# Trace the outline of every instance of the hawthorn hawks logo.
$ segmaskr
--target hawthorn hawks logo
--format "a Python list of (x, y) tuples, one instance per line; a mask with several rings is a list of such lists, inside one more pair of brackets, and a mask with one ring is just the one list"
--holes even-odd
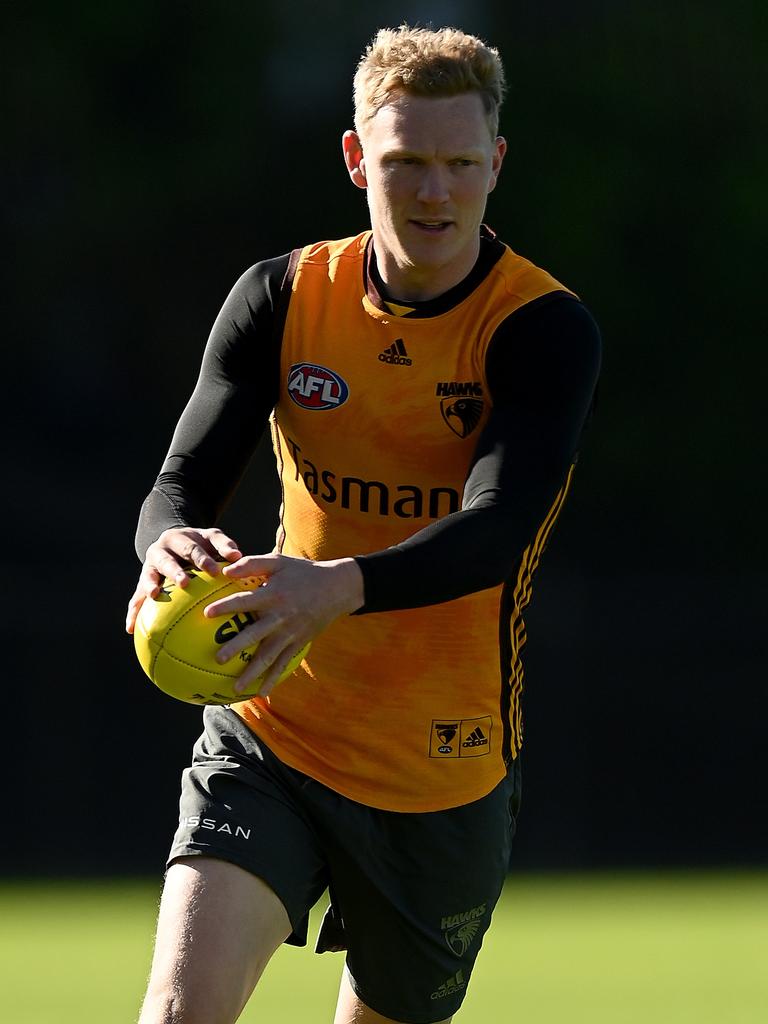
[(342, 377), (328, 368), (310, 363), (299, 363), (291, 366), (288, 372), (287, 383), (288, 393), (294, 403), (305, 409), (312, 410), (328, 410), (336, 408), (345, 403), (349, 395), (349, 387)]
[(466, 438), (477, 427), (483, 412), (482, 384), (478, 381), (460, 382), (439, 382), (436, 387), (436, 395), (441, 398), (440, 409), (444, 422), (459, 438)]
[(442, 917), (441, 926), (447, 945), (457, 957), (462, 958), (478, 934), (483, 923), (482, 919), (487, 911), (487, 904), (483, 903), (463, 913)]

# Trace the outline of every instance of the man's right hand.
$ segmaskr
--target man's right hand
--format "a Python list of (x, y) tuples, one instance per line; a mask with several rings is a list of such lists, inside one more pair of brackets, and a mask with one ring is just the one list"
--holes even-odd
[(145, 561), (134, 593), (129, 602), (126, 619), (126, 632), (133, 633), (137, 616), (142, 605), (147, 598), (155, 598), (160, 591), (164, 579), (169, 579), (182, 588), (188, 585), (189, 579), (184, 570), (184, 566), (191, 564), (213, 576), (219, 574), (221, 561), (234, 562), (244, 556), (232, 539), (217, 528), (205, 528), (179, 527), (166, 530), (147, 550)]

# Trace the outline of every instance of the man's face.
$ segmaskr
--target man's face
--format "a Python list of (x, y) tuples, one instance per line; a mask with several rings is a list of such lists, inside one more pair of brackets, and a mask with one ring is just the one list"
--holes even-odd
[(344, 155), (352, 181), (367, 191), (376, 255), (383, 278), (396, 297), (418, 299), (438, 295), (460, 281), (471, 270), (479, 251), (479, 226), (483, 218), (488, 193), (494, 188), (506, 148), (503, 138), (491, 139), (482, 100), (477, 92), (434, 98), (397, 93), (368, 123), (362, 140), (352, 131), (344, 135)]

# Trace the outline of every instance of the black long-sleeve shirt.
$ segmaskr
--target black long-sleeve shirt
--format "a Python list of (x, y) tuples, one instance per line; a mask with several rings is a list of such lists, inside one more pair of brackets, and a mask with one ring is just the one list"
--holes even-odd
[[(493, 586), (506, 579), (556, 495), (573, 460), (592, 406), (600, 362), (600, 338), (595, 322), (582, 303), (566, 292), (553, 292), (522, 307), (501, 322), (488, 348), (485, 370), (493, 409), (478, 439), (465, 485), (461, 509), (423, 528), (398, 545), (376, 552), (353, 552), (364, 576), (365, 603), (360, 612), (384, 611), (438, 603)], [(141, 559), (163, 530), (179, 525), (212, 526), (234, 492), (278, 398), (280, 357), (279, 300), (289, 256), (256, 264), (240, 278), (227, 299), (213, 327), (203, 359), (199, 380), (177, 427), (159, 477), (142, 508), (135, 546)], [(411, 305), (411, 316), (434, 317), (460, 300), (485, 276), (504, 250), (499, 242), (484, 235), (479, 260), (467, 279), (438, 299)], [(383, 290), (374, 266), (369, 265), (369, 295)]]

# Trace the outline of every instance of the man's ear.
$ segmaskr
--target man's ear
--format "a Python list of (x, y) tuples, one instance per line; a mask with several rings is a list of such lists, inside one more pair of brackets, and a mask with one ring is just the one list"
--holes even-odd
[(508, 148), (506, 140), (499, 135), (495, 140), (494, 145), (494, 153), (492, 159), (491, 175), (489, 181), (488, 193), (490, 193), (495, 188), (504, 158)]
[(351, 180), (358, 188), (366, 189), (368, 184), (365, 172), (365, 159), (361, 141), (357, 133), (351, 129), (343, 134), (342, 143), (344, 160)]

